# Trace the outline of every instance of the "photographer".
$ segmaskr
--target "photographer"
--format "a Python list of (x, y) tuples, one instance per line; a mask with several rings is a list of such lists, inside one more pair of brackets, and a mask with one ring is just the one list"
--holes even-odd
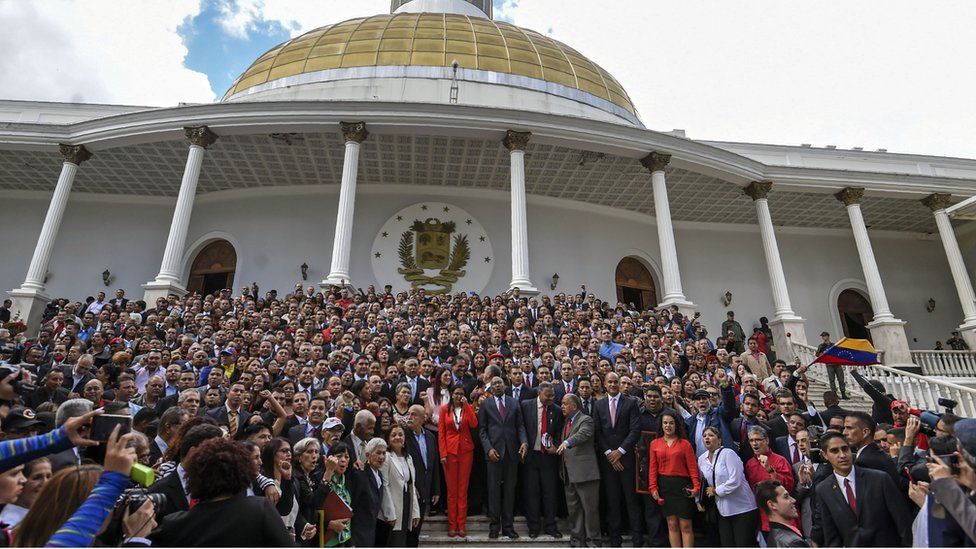
[[(104, 468), (94, 465), (85, 465), (60, 471), (47, 482), (37, 498), (39, 504), (33, 506), (15, 532), (13, 545), (17, 547), (86, 547), (91, 545), (95, 537), (107, 524), (106, 520), (122, 492), (128, 485), (130, 472), (136, 459), (136, 451), (128, 445), (132, 435), (119, 436), (119, 427), (115, 427), (107, 443)], [(152, 503), (148, 500), (136, 513), (123, 515), (123, 526), (128, 537), (143, 537), (155, 526), (152, 515)]]
[(77, 446), (92, 446), (98, 443), (86, 438), (91, 420), (98, 412), (90, 412), (82, 416), (69, 419), (60, 428), (45, 434), (27, 438), (0, 441), (0, 472), (3, 472), (43, 456), (67, 450)]
[(955, 423), (954, 430), (958, 443), (957, 460), (959, 466), (956, 470), (940, 456), (933, 454), (931, 463), (927, 466), (931, 480), (929, 491), (959, 525), (971, 543), (976, 541), (976, 504), (969, 497), (970, 492), (976, 489), (976, 457), (976, 419), (966, 419)]

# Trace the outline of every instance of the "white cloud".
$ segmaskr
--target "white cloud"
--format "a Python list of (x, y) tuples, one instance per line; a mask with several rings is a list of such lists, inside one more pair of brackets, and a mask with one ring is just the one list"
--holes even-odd
[(209, 102), (215, 99), (206, 75), (186, 68), (184, 62), (187, 51), (176, 29), (187, 18), (199, 14), (200, 0), (135, 1), (117, 2), (105, 0), (46, 0), (39, 2), (16, 0), (0, 0), (0, 51), (4, 52), (0, 62), (0, 98), (9, 99), (172, 106), (180, 102)]
[(220, 0), (221, 17), (219, 21), (223, 29), (236, 36), (245, 37), (256, 30), (257, 23), (262, 22), (277, 23), (292, 32), (293, 37), (313, 29), (353, 18), (389, 13), (390, 4), (389, 0), (232, 0)]

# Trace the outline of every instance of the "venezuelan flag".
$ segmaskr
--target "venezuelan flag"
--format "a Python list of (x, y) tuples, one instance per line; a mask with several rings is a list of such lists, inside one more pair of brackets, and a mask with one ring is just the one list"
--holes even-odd
[(879, 364), (878, 356), (877, 352), (869, 340), (861, 339), (854, 339), (845, 337), (824, 351), (814, 362), (841, 365), (866, 365)]

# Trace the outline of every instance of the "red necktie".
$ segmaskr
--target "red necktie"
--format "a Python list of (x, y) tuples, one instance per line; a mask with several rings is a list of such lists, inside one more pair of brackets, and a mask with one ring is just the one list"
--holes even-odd
[(547, 415), (547, 411), (546, 407), (543, 407), (541, 417), (541, 434), (543, 435), (547, 434), (547, 428), (548, 422)]
[(498, 403), (498, 408), (501, 419), (504, 421), (505, 417), (505, 407), (504, 403), (503, 398), (499, 398), (495, 397)]
[(798, 449), (798, 445), (794, 442), (793, 449), (793, 463), (797, 463), (800, 461), (800, 457)]
[(849, 479), (845, 479), (845, 487), (846, 491), (847, 499), (852, 510), (856, 517), (858, 515), (857, 504), (854, 492), (851, 483)]

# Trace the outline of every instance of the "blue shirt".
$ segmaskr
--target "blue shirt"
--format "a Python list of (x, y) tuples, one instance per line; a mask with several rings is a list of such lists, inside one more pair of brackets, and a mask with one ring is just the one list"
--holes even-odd
[(599, 355), (603, 358), (605, 358), (612, 361), (617, 354), (619, 354), (624, 347), (623, 345), (611, 341), (602, 343), (599, 350)]

